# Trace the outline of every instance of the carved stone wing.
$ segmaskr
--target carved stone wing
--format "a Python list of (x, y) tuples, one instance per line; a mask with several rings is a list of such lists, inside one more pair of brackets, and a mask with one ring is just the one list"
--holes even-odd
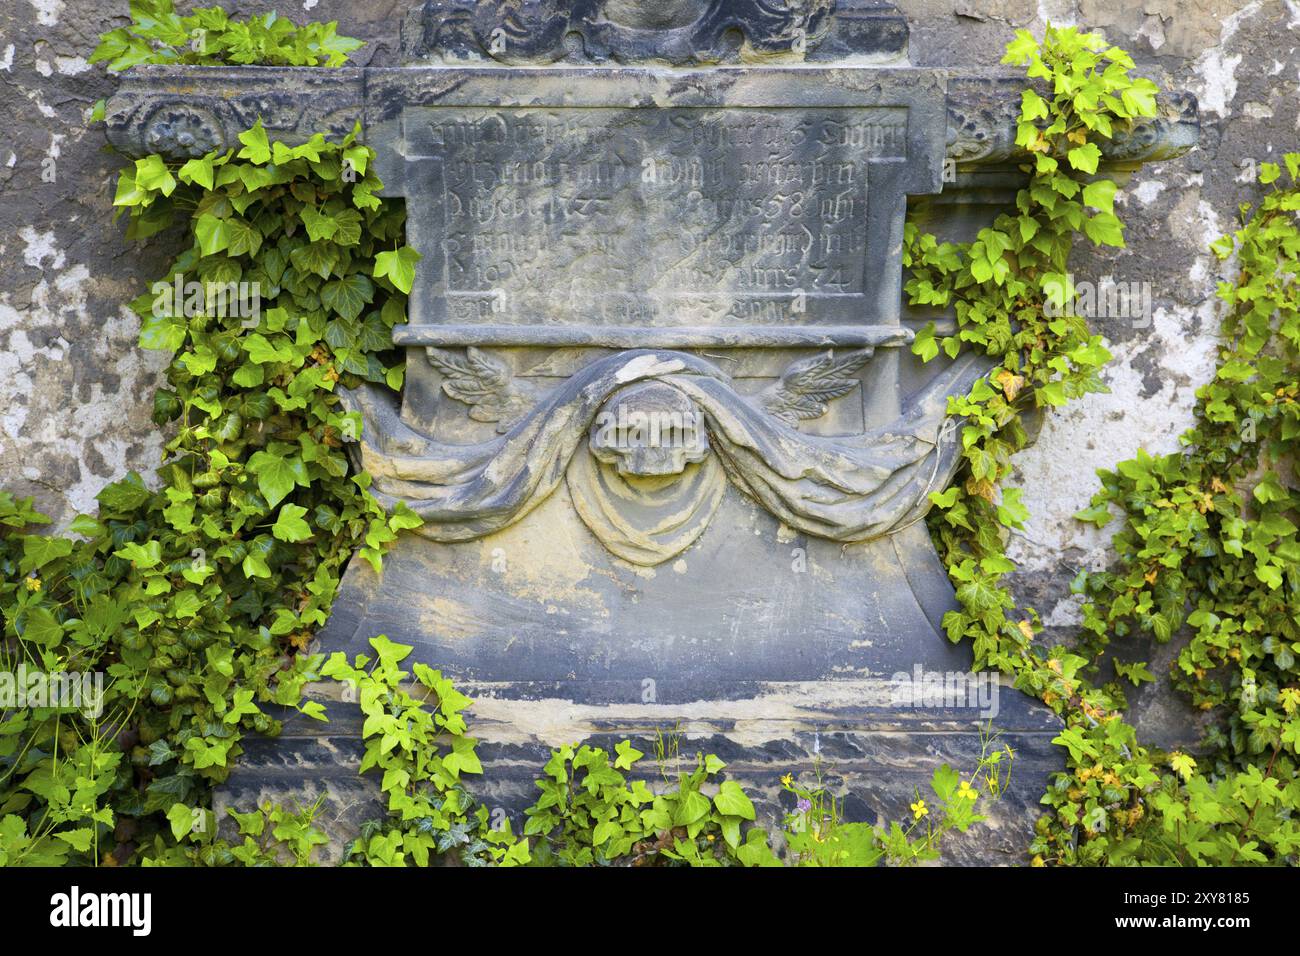
[(443, 374), (442, 389), (449, 397), (470, 406), (469, 417), (475, 421), (502, 423), (502, 430), (514, 418), (527, 409), (528, 396), (520, 389), (511, 369), (507, 364), (473, 347), (468, 347), (463, 357), (431, 347), (426, 350), (430, 363)]
[(848, 393), (859, 382), (855, 375), (872, 356), (873, 349), (861, 349), (836, 358), (832, 352), (795, 362), (789, 365), (779, 380), (759, 394), (758, 400), (767, 411), (787, 424), (794, 426), (798, 421), (818, 418), (828, 411), (827, 403)]

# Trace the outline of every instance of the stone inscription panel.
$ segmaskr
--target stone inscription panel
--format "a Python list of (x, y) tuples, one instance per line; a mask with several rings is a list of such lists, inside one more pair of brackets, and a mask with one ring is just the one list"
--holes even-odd
[(873, 163), (907, 161), (908, 109), (893, 107), (602, 108), (434, 106), (408, 109), (404, 125), (411, 152), (429, 160), (408, 188), (410, 201), (440, 205), (442, 244), (425, 315), (434, 322), (516, 324), (555, 323), (622, 326), (737, 326), (861, 322), (874, 279), (866, 258), (868, 184)]

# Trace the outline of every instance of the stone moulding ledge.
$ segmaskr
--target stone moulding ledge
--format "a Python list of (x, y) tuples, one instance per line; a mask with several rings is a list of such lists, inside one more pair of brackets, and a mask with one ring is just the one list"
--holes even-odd
[[(923, 732), (933, 734), (967, 734), (982, 721), (977, 709), (968, 707), (929, 708), (913, 706), (890, 675), (882, 674), (827, 681), (755, 681), (729, 690), (740, 695), (716, 699), (694, 699), (668, 703), (576, 703), (564, 696), (560, 687), (537, 688), (537, 696), (521, 698), (514, 682), (465, 681), (458, 687), (473, 698), (475, 737), (489, 744), (557, 747), (599, 734), (652, 737), (664, 727), (678, 725), (683, 736), (722, 734), (743, 746), (761, 747), (795, 733), (890, 735)], [(297, 731), (324, 736), (345, 733), (354, 717), (331, 710), (329, 725), (296, 725)], [(339, 684), (309, 683), (304, 689), (308, 698), (329, 704), (346, 703)], [(1047, 714), (1030, 710), (1025, 732), (1055, 736), (1060, 729)], [(1015, 691), (1011, 680), (985, 671), (982, 676), (997, 683), (999, 700), (1021, 711), (1023, 702), (1009, 700)], [(418, 685), (405, 684), (402, 689), (417, 694)]]
[[(106, 109), (107, 139), (124, 154), (137, 158), (154, 152), (180, 159), (238, 146), (237, 135), (260, 119), (272, 136), (291, 143), (305, 140), (316, 132), (342, 137), (359, 121), (364, 128), (383, 120), (392, 107), (388, 94), (395, 78), (435, 100), (454, 89), (456, 74), (497, 74), (514, 78), (562, 76), (569, 82), (581, 75), (618, 73), (629, 79), (661, 79), (679, 85), (693, 76), (709, 76), (724, 89), (733, 75), (768, 79), (817, 70), (867, 82), (886, 73), (897, 76), (936, 74), (946, 77), (947, 156), (963, 170), (1015, 166), (1030, 156), (1014, 143), (1024, 77), (995, 73), (963, 74), (953, 71), (809, 64), (803, 66), (695, 68), (689, 73), (664, 67), (495, 67), (475, 66), (362, 68), (141, 66), (126, 70)], [(1195, 96), (1183, 91), (1157, 96), (1158, 116), (1141, 119), (1101, 146), (1107, 164), (1135, 165), (1175, 157), (1196, 144), (1200, 129)], [(862, 106), (874, 103), (870, 87), (862, 89)]]
[(756, 326), (709, 327), (699, 326), (667, 327), (595, 326), (443, 325), (407, 326), (394, 328), (393, 344), (451, 347), (475, 346), (488, 347), (588, 347), (626, 349), (639, 348), (701, 348), (898, 347), (911, 344), (915, 334), (909, 329), (892, 326), (814, 326), (792, 327)]

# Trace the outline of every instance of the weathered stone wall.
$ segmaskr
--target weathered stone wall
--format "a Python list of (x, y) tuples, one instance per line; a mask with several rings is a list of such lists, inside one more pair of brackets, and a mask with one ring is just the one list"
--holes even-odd
[[(1200, 99), (1203, 123), (1201, 146), (1179, 160), (1145, 168), (1130, 184), (1120, 207), (1129, 224), (1127, 250), (1077, 253), (1075, 279), (1149, 283), (1153, 298), (1147, 319), (1097, 318), (1116, 356), (1106, 375), (1112, 393), (1091, 396), (1050, 417), (1036, 446), (1022, 455), (1016, 477), (1034, 517), (1011, 549), (1024, 568), (1020, 586), (1044, 613), (1051, 635), (1067, 636), (1078, 613), (1067, 589), (1076, 568), (1106, 561), (1106, 536), (1070, 520), (1096, 487), (1093, 472), (1144, 449), (1169, 452), (1190, 420), (1195, 388), (1211, 374), (1217, 311), (1214, 291), (1221, 269), (1207, 251), (1208, 242), (1233, 226), (1238, 204), (1252, 196), (1251, 169), (1297, 145), (1300, 3), (1253, 0), (897, 0), (912, 26), (912, 60), (916, 65), (970, 68), (995, 64), (1014, 27), (1040, 31), (1045, 20), (1096, 28), (1133, 53), (1141, 70), (1166, 88), (1192, 90)], [(147, 474), (158, 461), (164, 439), (150, 421), (150, 397), (165, 358), (136, 349), (137, 320), (123, 305), (144, 290), (171, 253), (166, 237), (129, 247), (112, 218), (111, 198), (117, 159), (103, 151), (103, 132), (86, 121), (93, 102), (110, 94), (115, 80), (85, 62), (100, 33), (123, 21), (127, 0), (12, 0), (0, 10), (0, 103), (4, 126), (0, 149), (0, 485), (37, 498), (42, 508), (62, 520), (91, 507), (98, 487), (133, 468)], [(411, 0), (306, 0), (279, 7), (293, 18), (339, 19), (342, 31), (371, 41), (358, 57), (361, 64), (389, 65), (397, 62), (398, 26)], [(1138, 705), (1146, 731), (1163, 740), (1193, 736), (1190, 716), (1158, 688)], [(262, 12), (270, 3), (236, 3), (236, 13)]]

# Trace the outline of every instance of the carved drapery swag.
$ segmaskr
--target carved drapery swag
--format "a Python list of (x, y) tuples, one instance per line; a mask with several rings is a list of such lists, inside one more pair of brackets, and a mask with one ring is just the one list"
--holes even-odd
[[(370, 386), (342, 394), (348, 409), (362, 413), (366, 440), (353, 446), (359, 466), (373, 477), (372, 492), (389, 510), (402, 501), (425, 520), (416, 533), (443, 543), (484, 537), (515, 523), (544, 500), (565, 480), (581, 519), (612, 552), (637, 564), (656, 564), (681, 552), (704, 531), (727, 481), (795, 531), (843, 542), (863, 541), (891, 533), (921, 517), (930, 506), (928, 493), (945, 486), (958, 460), (958, 421), (947, 416), (948, 396), (964, 394), (989, 365), (976, 355), (960, 358), (922, 390), (891, 425), (844, 438), (803, 434), (773, 413), (736, 392), (727, 376), (704, 359), (673, 350), (633, 350), (598, 360), (578, 372), (499, 437), (476, 444), (447, 444), (402, 422), (396, 395)], [(601, 410), (637, 384), (654, 381), (675, 390), (698, 409), (706, 432), (708, 454), (658, 481), (631, 480), (588, 453), (589, 433)], [(637, 508), (618, 506), (635, 496)]]

